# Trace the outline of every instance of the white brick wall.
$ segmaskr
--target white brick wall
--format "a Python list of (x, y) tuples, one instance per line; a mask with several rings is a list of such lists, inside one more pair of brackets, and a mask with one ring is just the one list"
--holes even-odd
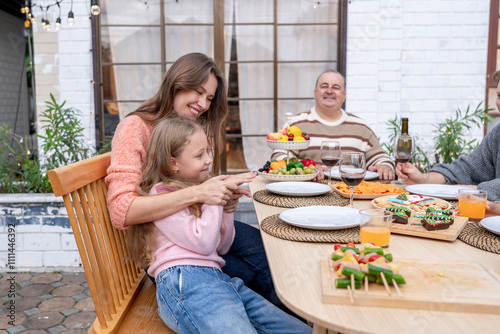
[[(445, 0), (406, 1), (400, 0), (352, 0), (348, 8), (347, 69), (347, 110), (366, 119), (383, 142), (387, 140), (389, 134), (384, 123), (396, 115), (410, 117), (410, 132), (418, 134), (422, 141), (421, 145), (430, 149), (433, 145), (434, 129), (432, 125), (453, 114), (458, 107), (464, 110), (470, 104), (472, 108), (485, 99), (485, 86), (489, 14), (489, 0), (472, 1), (468, 0), (449, 1)], [(476, 129), (469, 134), (473, 138), (482, 138), (482, 129)]]
[[(36, 86), (37, 114), (39, 115), (45, 108), (45, 102), (50, 100), (50, 92), (54, 95), (59, 104), (66, 100), (66, 106), (80, 110), (82, 114), (82, 123), (86, 130), (84, 134), (86, 141), (95, 147), (95, 133), (93, 95), (92, 49), (89, 0), (73, 0), (73, 9), (75, 21), (73, 28), (67, 25), (67, 15), (70, 9), (71, 1), (61, 3), (61, 12), (62, 24), (60, 30), (56, 31), (54, 26), (58, 11), (53, 8), (49, 10), (49, 19), (52, 26), (50, 31), (43, 30), (40, 23), (41, 12), (38, 8), (32, 9), (37, 21), (34, 27)], [(36, 4), (44, 6), (54, 2), (43, 0)], [(38, 129), (42, 125), (38, 118)], [(43, 143), (39, 142), (39, 147)]]
[(15, 234), (14, 244), (16, 260), (14, 266), (16, 271), (37, 270), (35, 271), (65, 268), (81, 268), (81, 261), (63, 202), (61, 198), (57, 198), (52, 194), (0, 194), (0, 246), (0, 271), (9, 270), (7, 260), (9, 251), (7, 234), (8, 228), (14, 226)]

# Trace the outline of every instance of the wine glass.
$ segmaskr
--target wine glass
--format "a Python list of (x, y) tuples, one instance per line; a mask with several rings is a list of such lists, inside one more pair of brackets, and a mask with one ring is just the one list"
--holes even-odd
[(326, 165), (329, 169), (329, 176), (328, 185), (331, 186), (331, 181), (332, 167), (336, 166), (340, 160), (341, 150), (340, 141), (331, 140), (329, 141), (322, 141), (321, 146), (320, 153), (320, 157), (324, 165)]
[(353, 191), (355, 187), (361, 183), (364, 179), (366, 170), (366, 166), (365, 157), (364, 153), (342, 153), (341, 157), (340, 168), (340, 173), (342, 181), (350, 188), (350, 207), (353, 208)]
[(414, 138), (406, 134), (400, 134), (395, 140), (393, 148), (393, 155), (396, 161), (396, 164), (403, 164), (410, 161), (413, 156), (415, 147), (415, 143)]

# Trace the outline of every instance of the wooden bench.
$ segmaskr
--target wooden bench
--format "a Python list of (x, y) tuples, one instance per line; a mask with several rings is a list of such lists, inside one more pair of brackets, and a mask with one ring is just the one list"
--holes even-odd
[(85, 272), (89, 287), (96, 310), (97, 318), (89, 329), (89, 333), (174, 333), (164, 323), (158, 315), (156, 297), (156, 288), (142, 269), (137, 269), (134, 262), (129, 260), (128, 252), (124, 238), (126, 231), (117, 230), (112, 226), (107, 208), (107, 186), (104, 181), (112, 154), (108, 153), (49, 171), (48, 176), (55, 195), (63, 197), (65, 205)]

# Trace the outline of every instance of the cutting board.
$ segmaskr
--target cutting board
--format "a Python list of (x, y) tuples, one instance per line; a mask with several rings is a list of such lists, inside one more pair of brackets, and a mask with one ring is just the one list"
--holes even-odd
[[(391, 223), (391, 233), (401, 234), (448, 241), (455, 241), (468, 222), (468, 217), (454, 216), (454, 223), (448, 229), (440, 230), (435, 230), (429, 231), (422, 226), (414, 225), (409, 225), (414, 222), (420, 222), (421, 218), (413, 218), (414, 213), (413, 211), (408, 224)], [(437, 198), (429, 197), (427, 198), (432, 198), (438, 203), (450, 209), (452, 205), (448, 202)], [(371, 205), (375, 208), (382, 208), (375, 203), (373, 200)], [(380, 197), (383, 198), (390, 198), (395, 196)]]
[(488, 269), (479, 264), (452, 262), (438, 262), (415, 260), (407, 260), (394, 262), (401, 265), (400, 272), (406, 280), (406, 285), (399, 285), (402, 296), (399, 296), (395, 288), (390, 286), (391, 295), (389, 296), (387, 291), (383, 285), (369, 282), (369, 291), (365, 292), (365, 287), (355, 290), (353, 297), (353, 302), (351, 302), (347, 289), (336, 289), (333, 283), (336, 276), (335, 270), (330, 271), (328, 267), (328, 259), (323, 259), (321, 263), (322, 277), (322, 299), (324, 303), (330, 303), (361, 306), (371, 306), (446, 311), (500, 314), (500, 284), (498, 271)]
[(422, 219), (416, 218), (409, 218), (409, 223), (405, 224), (391, 223), (391, 233), (401, 234), (427, 238), (434, 239), (449, 241), (454, 241), (458, 236), (464, 228), (468, 221), (468, 217), (454, 216), (454, 223), (448, 229), (428, 231), (428, 230), (421, 226), (413, 225), (409, 224), (414, 221), (417, 222)]

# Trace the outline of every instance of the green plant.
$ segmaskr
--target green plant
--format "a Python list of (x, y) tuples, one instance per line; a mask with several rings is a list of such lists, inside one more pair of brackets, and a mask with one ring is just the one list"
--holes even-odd
[(71, 108), (64, 108), (66, 101), (59, 105), (52, 94), (50, 93), (51, 101), (46, 101), (47, 108), (41, 115), (42, 129), (46, 136), (37, 134), (38, 137), (44, 140), (43, 153), (47, 157), (47, 161), (44, 167), (48, 170), (62, 166), (88, 158), (91, 152), (90, 148), (83, 139), (83, 128), (80, 121), (77, 117), (80, 113), (78, 110)]
[(13, 133), (5, 123), (0, 128), (0, 192), (7, 193), (47, 192), (51, 192), (51, 188), (47, 178), (40, 172), (40, 166), (38, 160), (32, 153), (29, 147), (29, 142), (28, 137), (22, 137)]
[(69, 164), (90, 157), (93, 150), (85, 142), (83, 138), (83, 128), (77, 116), (80, 112), (72, 108), (64, 108), (65, 102), (58, 104), (51, 93), (51, 101), (46, 102), (47, 108), (40, 116), (43, 125), (41, 129), (44, 135), (35, 135), (44, 140), (42, 151), (47, 160), (43, 164), (31, 151), (28, 144), (28, 138), (17, 135), (4, 123), (0, 128), (0, 192), (7, 193), (24, 193), (31, 192), (44, 193), (53, 191), (45, 171)]
[(436, 152), (439, 158), (437, 162), (449, 163), (463, 155), (468, 154), (477, 147), (478, 143), (476, 139), (467, 140), (466, 135), (473, 125), (480, 127), (491, 120), (492, 116), (487, 113), (493, 109), (489, 108), (483, 109), (481, 101), (472, 112), (469, 105), (464, 113), (458, 108), (455, 113), (454, 117), (447, 118), (442, 122), (435, 125), (437, 134), (434, 138)]
[(111, 152), (111, 148), (112, 140), (114, 133), (110, 136), (106, 136), (103, 141), (100, 148), (98, 149), (97, 154), (99, 155), (104, 153)]

